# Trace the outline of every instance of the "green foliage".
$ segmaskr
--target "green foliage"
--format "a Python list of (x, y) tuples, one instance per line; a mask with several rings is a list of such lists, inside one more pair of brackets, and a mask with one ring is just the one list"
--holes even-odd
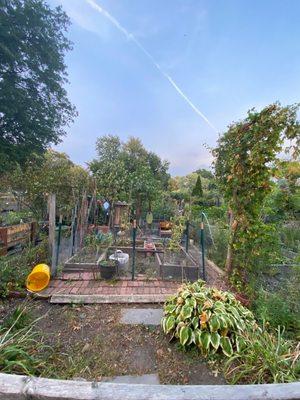
[[(215, 169), (218, 182), (231, 211), (232, 215), (231, 233), (227, 261), (227, 270), (231, 275), (235, 269), (246, 281), (248, 272), (256, 270), (258, 257), (264, 264), (269, 255), (273, 255), (277, 240), (274, 236), (274, 228), (267, 225), (261, 219), (264, 202), (272, 187), (271, 180), (273, 172), (271, 166), (277, 159), (277, 155), (281, 150), (285, 139), (295, 139), (294, 155), (298, 155), (300, 138), (300, 127), (297, 117), (298, 105), (282, 107), (278, 104), (273, 104), (260, 111), (250, 110), (245, 120), (232, 124), (224, 135), (219, 139), (218, 146), (214, 151), (216, 158)], [(270, 245), (274, 237), (276, 242), (266, 248), (266, 239)]]
[(57, 152), (49, 149), (44, 155), (38, 158), (34, 158), (22, 168), (17, 167), (13, 170), (8, 179), (8, 184), (20, 198), (20, 202), (30, 208), (39, 219), (44, 217), (47, 211), (47, 201), (49, 193), (55, 193), (58, 212), (66, 216), (70, 215), (72, 209), (85, 190), (88, 191), (90, 184), (90, 180), (88, 172), (80, 166), (73, 164), (66, 154)]
[(21, 221), (26, 222), (32, 219), (32, 213), (29, 211), (22, 211), (14, 212), (16, 211), (11, 211), (6, 214), (4, 214), (0, 215), (0, 224), (8, 226), (13, 225), (19, 224)]
[(94, 250), (100, 247), (103, 247), (111, 245), (113, 241), (113, 237), (111, 233), (103, 234), (105, 233), (100, 232), (99, 233), (86, 235), (84, 239), (84, 246)]
[(283, 331), (278, 328), (276, 336), (264, 329), (260, 332), (254, 331), (243, 332), (242, 337), (246, 346), (240, 352), (230, 357), (226, 364), (226, 371), (225, 376), (232, 383), (249, 383), (253, 384), (274, 383), (282, 383), (295, 381), (299, 379), (300, 375), (300, 364), (299, 360), (300, 352), (299, 346), (294, 346), (292, 342), (288, 341), (283, 338)]
[(240, 352), (244, 345), (242, 335), (242, 333), (258, 329), (251, 311), (242, 306), (232, 293), (219, 291), (215, 288), (210, 288), (205, 286), (204, 282), (200, 280), (192, 284), (186, 284), (178, 291), (177, 295), (172, 297), (166, 301), (164, 308), (164, 316), (162, 320), (162, 325), (164, 332), (179, 340), (180, 344), (185, 348), (193, 346), (197, 346), (201, 351), (205, 355), (219, 351), (228, 357), (235, 353)]
[(68, 99), (65, 85), (67, 81), (67, 74), (64, 59), (65, 53), (71, 49), (71, 44), (65, 34), (70, 23), (67, 15), (62, 10), (60, 6), (52, 10), (44, 0), (7, 0), (1, 2), (0, 25), (0, 172), (3, 172), (8, 165), (16, 162), (22, 164), (34, 153), (40, 154), (46, 150), (50, 143), (57, 144), (65, 133), (65, 128), (73, 119), (76, 114), (75, 110)]
[(180, 246), (183, 234), (186, 227), (186, 218), (183, 216), (176, 216), (172, 218), (171, 217), (172, 226), (171, 231), (172, 229), (171, 237), (168, 243), (168, 249), (172, 251), (178, 251), (180, 248)]
[(47, 348), (40, 339), (38, 334), (34, 329), (36, 321), (31, 321), (26, 305), (16, 309), (8, 318), (0, 328), (0, 372), (7, 373), (33, 375), (38, 375), (46, 362), (37, 355), (38, 351), (43, 351)]
[(300, 338), (300, 293), (299, 289), (300, 285), (300, 266), (295, 266), (292, 271), (292, 272), (280, 285), (278, 289), (271, 292), (266, 290), (260, 289), (257, 297), (254, 303), (254, 312), (258, 320), (265, 322), (275, 329), (279, 326), (284, 327), (286, 335), (292, 338)]
[(32, 267), (41, 262), (47, 263), (48, 259), (48, 248), (47, 241), (43, 241), (40, 245), (36, 246), (29, 246), (23, 249), (19, 254), (12, 256), (0, 256), (0, 297), (6, 297), (10, 291), (19, 290), (25, 287), (25, 282), (28, 275), (31, 271)]
[(192, 196), (199, 198), (202, 198), (203, 196), (203, 191), (202, 186), (201, 179), (200, 175), (198, 175), (196, 183), (192, 191)]
[(113, 203), (118, 200), (123, 200), (131, 202), (134, 208), (140, 213), (142, 210), (142, 203), (147, 200), (147, 205), (157, 197), (162, 190), (166, 188), (169, 177), (167, 171), (168, 167), (168, 163), (162, 160), (155, 154), (146, 150), (139, 139), (131, 138), (123, 144), (118, 136), (108, 135), (97, 139), (97, 149), (98, 157), (89, 164), (90, 169), (97, 180), (100, 194), (109, 201)]

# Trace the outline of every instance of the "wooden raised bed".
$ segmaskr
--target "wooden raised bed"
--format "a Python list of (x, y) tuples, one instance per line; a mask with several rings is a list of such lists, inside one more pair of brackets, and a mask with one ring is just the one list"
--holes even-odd
[(171, 261), (166, 260), (166, 254), (157, 253), (155, 254), (159, 267), (159, 272), (161, 279), (181, 281), (195, 281), (199, 279), (200, 275), (199, 267), (193, 258), (181, 247), (177, 257), (181, 258), (181, 262)]
[(32, 222), (28, 223), (22, 223), (17, 225), (13, 225), (4, 227), (0, 227), (0, 255), (6, 255), (9, 250), (14, 247), (18, 245), (24, 245), (34, 241), (36, 237), (37, 226), (37, 222)]
[(105, 248), (104, 247), (95, 261), (77, 261), (78, 254), (76, 254), (69, 258), (65, 263), (63, 268), (63, 272), (91, 272), (95, 273), (95, 272), (99, 271), (99, 264), (102, 260), (106, 258), (107, 250), (109, 249)]

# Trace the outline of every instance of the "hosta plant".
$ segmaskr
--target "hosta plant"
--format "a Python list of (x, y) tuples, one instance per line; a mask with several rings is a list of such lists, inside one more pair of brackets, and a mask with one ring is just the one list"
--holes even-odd
[(162, 326), (165, 333), (170, 335), (171, 339), (175, 338), (179, 340), (180, 344), (185, 347), (197, 346), (203, 354), (208, 354), (220, 351), (228, 357), (232, 356), (236, 352), (240, 352), (243, 348), (245, 344), (242, 333), (259, 329), (255, 321), (253, 314), (238, 301), (232, 293), (221, 291), (215, 288), (207, 287), (203, 281), (200, 280), (196, 282), (183, 285), (179, 290), (176, 296), (173, 296), (166, 301), (164, 308), (164, 316), (162, 320)]

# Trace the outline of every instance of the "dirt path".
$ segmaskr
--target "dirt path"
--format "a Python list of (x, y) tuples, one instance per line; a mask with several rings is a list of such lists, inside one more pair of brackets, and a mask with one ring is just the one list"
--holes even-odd
[[(41, 376), (65, 379), (75, 379), (100, 380), (105, 377), (110, 377), (120, 375), (137, 375), (158, 373), (161, 384), (225, 384), (225, 379), (215, 371), (210, 370), (205, 359), (201, 357), (196, 350), (184, 353), (175, 343), (170, 343), (159, 327), (148, 327), (141, 325), (125, 325), (120, 323), (120, 310), (125, 306), (113, 305), (105, 305), (73, 306), (51, 305), (45, 301), (33, 301), (31, 314), (35, 317), (44, 316), (38, 323), (37, 327), (41, 334), (41, 340), (49, 346), (49, 350), (44, 356), (47, 360), (47, 365)], [(2, 310), (2, 316), (12, 310), (13, 302), (7, 303)], [(21, 301), (15, 302), (14, 307)], [(159, 306), (151, 305), (155, 308)]]

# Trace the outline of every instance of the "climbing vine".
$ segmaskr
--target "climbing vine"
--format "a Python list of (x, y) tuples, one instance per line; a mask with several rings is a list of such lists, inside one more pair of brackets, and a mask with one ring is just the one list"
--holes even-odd
[(272, 252), (273, 227), (264, 223), (261, 213), (264, 200), (271, 189), (271, 181), (274, 169), (274, 164), (287, 139), (291, 140), (291, 145), (289, 149), (294, 157), (299, 156), (300, 133), (300, 126), (297, 116), (298, 105), (282, 107), (279, 103), (275, 103), (258, 112), (254, 109), (248, 111), (246, 119), (231, 125), (228, 130), (218, 141), (218, 147), (213, 151), (216, 158), (215, 165), (215, 173), (221, 189), (229, 207), (230, 230), (231, 230), (226, 263), (227, 273), (232, 276), (239, 276), (240, 282), (245, 282), (248, 274), (255, 271), (258, 266), (258, 258), (262, 263), (267, 253)]

